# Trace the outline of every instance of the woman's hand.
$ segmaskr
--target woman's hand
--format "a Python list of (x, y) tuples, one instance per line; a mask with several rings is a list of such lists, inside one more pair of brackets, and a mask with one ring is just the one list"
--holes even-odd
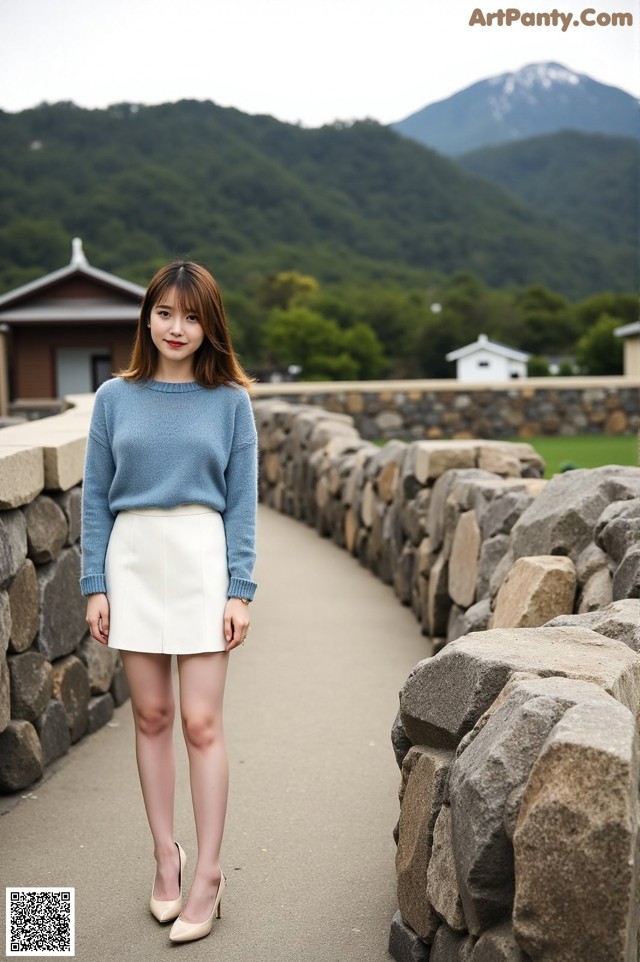
[(226, 604), (224, 614), (224, 631), (227, 644), (227, 651), (230, 651), (244, 642), (249, 626), (250, 621), (248, 610), (248, 606), (237, 598), (229, 598)]
[(86, 621), (89, 626), (90, 633), (93, 638), (105, 646), (108, 642), (109, 626), (109, 603), (106, 593), (95, 593), (88, 596)]

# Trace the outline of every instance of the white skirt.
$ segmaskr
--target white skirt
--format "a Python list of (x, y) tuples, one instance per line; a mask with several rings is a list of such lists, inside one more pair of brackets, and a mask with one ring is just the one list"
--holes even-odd
[(199, 504), (183, 504), (169, 509), (157, 508), (124, 510), (117, 513), (108, 544), (105, 561), (106, 592), (109, 603), (109, 647), (150, 653), (187, 654), (227, 650), (223, 621), (229, 583), (225, 531), (221, 514), (210, 506)]

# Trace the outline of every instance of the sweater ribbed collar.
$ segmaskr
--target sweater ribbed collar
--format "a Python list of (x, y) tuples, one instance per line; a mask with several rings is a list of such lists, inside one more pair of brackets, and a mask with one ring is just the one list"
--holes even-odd
[(202, 390), (206, 389), (196, 381), (180, 382), (169, 382), (161, 381), (150, 378), (144, 382), (145, 387), (158, 392), (167, 393), (182, 393)]

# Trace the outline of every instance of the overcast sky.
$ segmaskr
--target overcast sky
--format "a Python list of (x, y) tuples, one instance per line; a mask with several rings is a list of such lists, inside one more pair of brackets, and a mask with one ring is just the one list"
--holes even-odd
[[(554, 61), (640, 97), (640, 0), (557, 0), (520, 0), (514, 8), (522, 13), (558, 10), (577, 15), (592, 2), (597, 13), (630, 12), (634, 26), (553, 27), (468, 25), (476, 4), (467, 0), (0, 0), (0, 109), (15, 111), (47, 101), (71, 100), (84, 107), (102, 107), (122, 101), (152, 104), (189, 98), (208, 101), (309, 126), (368, 117), (390, 124), (475, 82), (534, 62)], [(501, 9), (496, 2), (478, 7), (485, 13)]]

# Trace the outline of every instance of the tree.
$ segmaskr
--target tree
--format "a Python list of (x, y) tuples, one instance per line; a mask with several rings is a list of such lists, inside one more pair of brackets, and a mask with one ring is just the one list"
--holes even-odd
[(230, 292), (224, 292), (224, 299), (225, 307), (233, 338), (234, 347), (238, 353), (242, 355), (243, 363), (259, 364), (261, 349), (263, 319), (257, 305), (241, 294)]
[(263, 347), (271, 362), (283, 366), (300, 365), (303, 379), (310, 376), (320, 367), (325, 370), (327, 364), (316, 362), (317, 358), (337, 357), (342, 351), (342, 336), (339, 327), (332, 321), (304, 307), (298, 307), (287, 311), (276, 308), (270, 314), (264, 328)]
[(258, 289), (257, 296), (258, 303), (263, 307), (270, 309), (276, 307), (286, 309), (295, 305), (317, 293), (319, 289), (318, 283), (314, 277), (293, 271), (284, 271), (268, 275), (262, 279)]
[(357, 376), (361, 379), (371, 379), (382, 376), (389, 371), (391, 363), (384, 357), (381, 344), (374, 331), (366, 323), (359, 323), (343, 332), (343, 344), (348, 355), (357, 362)]
[(307, 380), (358, 380), (358, 366), (355, 360), (345, 352), (341, 352), (338, 356), (322, 355), (313, 355), (306, 377)]
[(532, 377), (542, 377), (549, 376), (550, 373), (548, 361), (544, 357), (536, 356), (529, 357), (527, 364), (527, 376)]
[(591, 296), (574, 305), (572, 309), (580, 333), (586, 332), (604, 314), (614, 317), (620, 318), (620, 326), (637, 321), (638, 313), (638, 299), (637, 294), (627, 293), (602, 292)]
[(516, 296), (514, 303), (520, 318), (517, 333), (518, 346), (537, 355), (544, 353), (565, 351), (572, 347), (580, 332), (575, 318), (566, 299), (560, 295), (550, 291), (544, 285), (538, 284), (527, 287)]
[(385, 371), (387, 363), (383, 356), (381, 346), (373, 331), (366, 325), (361, 323), (344, 331), (332, 320), (306, 307), (296, 307), (286, 311), (275, 309), (271, 312), (264, 329), (263, 347), (272, 362), (283, 366), (300, 365), (303, 379), (325, 378), (338, 380), (374, 377)]
[(23, 268), (37, 268), (44, 273), (62, 266), (69, 261), (71, 249), (69, 236), (55, 219), (31, 219), (26, 218), (12, 222), (11, 227), (6, 227), (0, 230), (0, 264)]
[(558, 372), (558, 376), (563, 377), (574, 376), (576, 373), (574, 365), (568, 360), (563, 360), (559, 366)]
[(416, 376), (416, 346), (420, 333), (428, 319), (428, 308), (423, 295), (417, 291), (406, 292), (401, 289), (378, 286), (368, 291), (363, 291), (360, 296), (360, 318), (374, 333), (386, 358), (395, 362), (394, 376)]
[(621, 338), (615, 336), (613, 332), (616, 327), (622, 326), (623, 321), (604, 313), (596, 322), (579, 340), (576, 351), (576, 359), (583, 373), (593, 375), (621, 374), (623, 370), (623, 343)]

